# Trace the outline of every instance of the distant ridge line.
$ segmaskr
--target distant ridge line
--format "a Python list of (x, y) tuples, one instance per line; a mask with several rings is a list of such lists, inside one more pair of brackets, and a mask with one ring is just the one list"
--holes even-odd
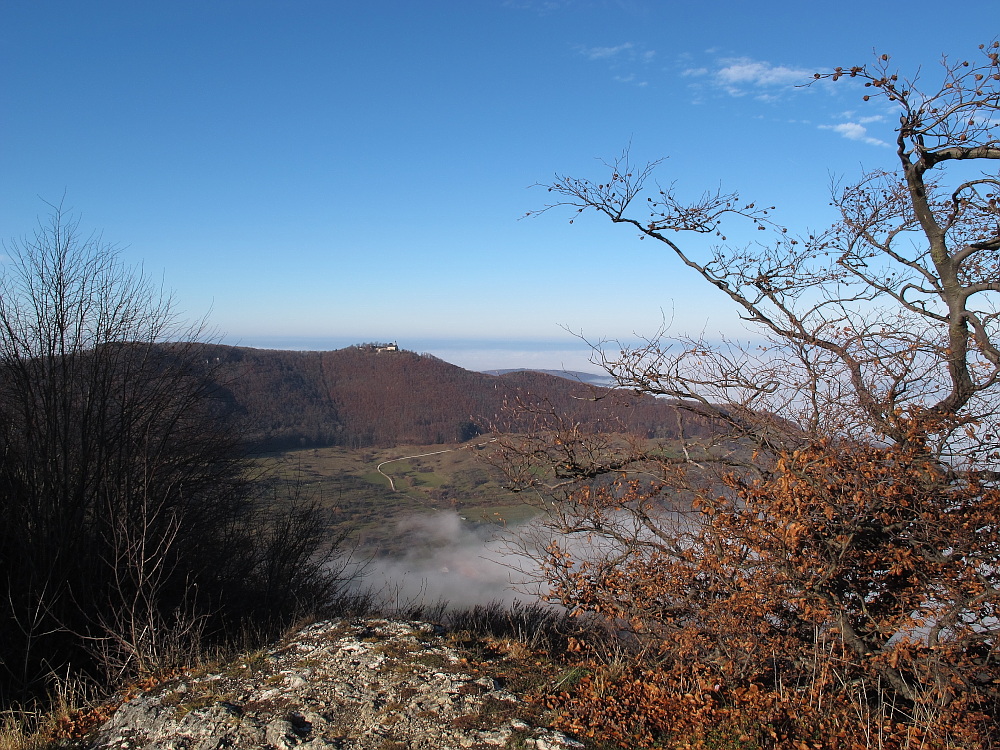
[(616, 384), (613, 378), (607, 374), (590, 373), (578, 371), (532, 368), (507, 368), (505, 369), (494, 369), (480, 371), (485, 374), (497, 376), (520, 372), (531, 372), (549, 375), (573, 381), (604, 387), (612, 387)]

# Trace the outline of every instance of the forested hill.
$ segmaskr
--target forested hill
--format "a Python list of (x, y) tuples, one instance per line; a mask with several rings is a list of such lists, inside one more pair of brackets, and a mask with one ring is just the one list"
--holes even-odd
[[(354, 347), (324, 352), (281, 351), (214, 345), (205, 347), (205, 363), (213, 367), (222, 397), (245, 419), (253, 443), (266, 449), (329, 445), (356, 447), (462, 442), (490, 429), (494, 423), (511, 422), (506, 406), (517, 399), (550, 406), (569, 420), (599, 431), (628, 431), (652, 437), (673, 437), (678, 431), (677, 410), (664, 400), (621, 394), (595, 400), (595, 396), (607, 395), (609, 391), (540, 372), (520, 371), (497, 376), (465, 370), (430, 355)], [(685, 417), (685, 430), (692, 434), (708, 430), (707, 420)], [(524, 419), (511, 425), (516, 430), (527, 426)]]

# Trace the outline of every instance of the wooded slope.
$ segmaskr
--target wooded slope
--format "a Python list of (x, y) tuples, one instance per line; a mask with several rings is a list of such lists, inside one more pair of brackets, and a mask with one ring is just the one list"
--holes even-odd
[[(512, 422), (507, 407), (517, 399), (548, 406), (565, 418), (593, 430), (613, 432), (627, 431), (650, 437), (674, 437), (678, 430), (678, 411), (665, 400), (619, 393), (539, 372), (513, 372), (498, 376), (469, 371), (429, 355), (405, 351), (391, 352), (356, 347), (324, 352), (279, 351), (215, 345), (205, 347), (205, 365), (216, 367), (221, 396), (245, 418), (248, 432), (255, 445), (267, 449), (329, 445), (359, 447), (462, 442), (490, 430), (493, 424), (504, 423), (514, 429), (524, 425), (524, 417)], [(685, 430), (694, 433), (708, 431), (708, 420), (684, 415)]]

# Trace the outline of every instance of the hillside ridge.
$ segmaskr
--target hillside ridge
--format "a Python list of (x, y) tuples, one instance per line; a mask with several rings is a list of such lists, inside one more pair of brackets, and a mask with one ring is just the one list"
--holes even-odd
[(205, 363), (218, 386), (218, 398), (241, 417), (253, 445), (262, 450), (328, 446), (365, 447), (462, 443), (501, 425), (514, 430), (526, 429), (530, 421), (525, 413), (515, 419), (510, 410), (511, 404), (531, 405), (529, 411), (558, 413), (571, 422), (598, 432), (630, 432), (650, 437), (668, 438), (677, 436), (680, 418), (689, 435), (709, 430), (709, 420), (679, 410), (666, 400), (624, 392), (546, 372), (518, 370), (497, 375), (467, 370), (430, 355), (401, 350), (388, 351), (362, 346), (329, 351), (266, 350), (217, 344), (205, 346)]

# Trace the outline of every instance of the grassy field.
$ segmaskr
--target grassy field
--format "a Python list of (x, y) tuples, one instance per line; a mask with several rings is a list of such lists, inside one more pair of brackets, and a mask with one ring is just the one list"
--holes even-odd
[[(303, 492), (320, 500), (331, 513), (331, 533), (346, 532), (353, 543), (376, 550), (378, 555), (391, 555), (410, 550), (414, 541), (398, 531), (402, 522), (415, 514), (427, 514), (445, 510), (455, 511), (471, 527), (487, 524), (501, 526), (523, 523), (535, 515), (536, 509), (520, 501), (519, 496), (502, 488), (489, 468), (479, 460), (480, 451), (474, 442), (459, 446), (432, 445), (424, 446), (405, 446), (389, 449), (351, 449), (340, 447), (296, 450), (260, 457), (260, 464), (276, 484), (299, 482)], [(395, 490), (391, 487), (387, 476), (392, 478)]]

